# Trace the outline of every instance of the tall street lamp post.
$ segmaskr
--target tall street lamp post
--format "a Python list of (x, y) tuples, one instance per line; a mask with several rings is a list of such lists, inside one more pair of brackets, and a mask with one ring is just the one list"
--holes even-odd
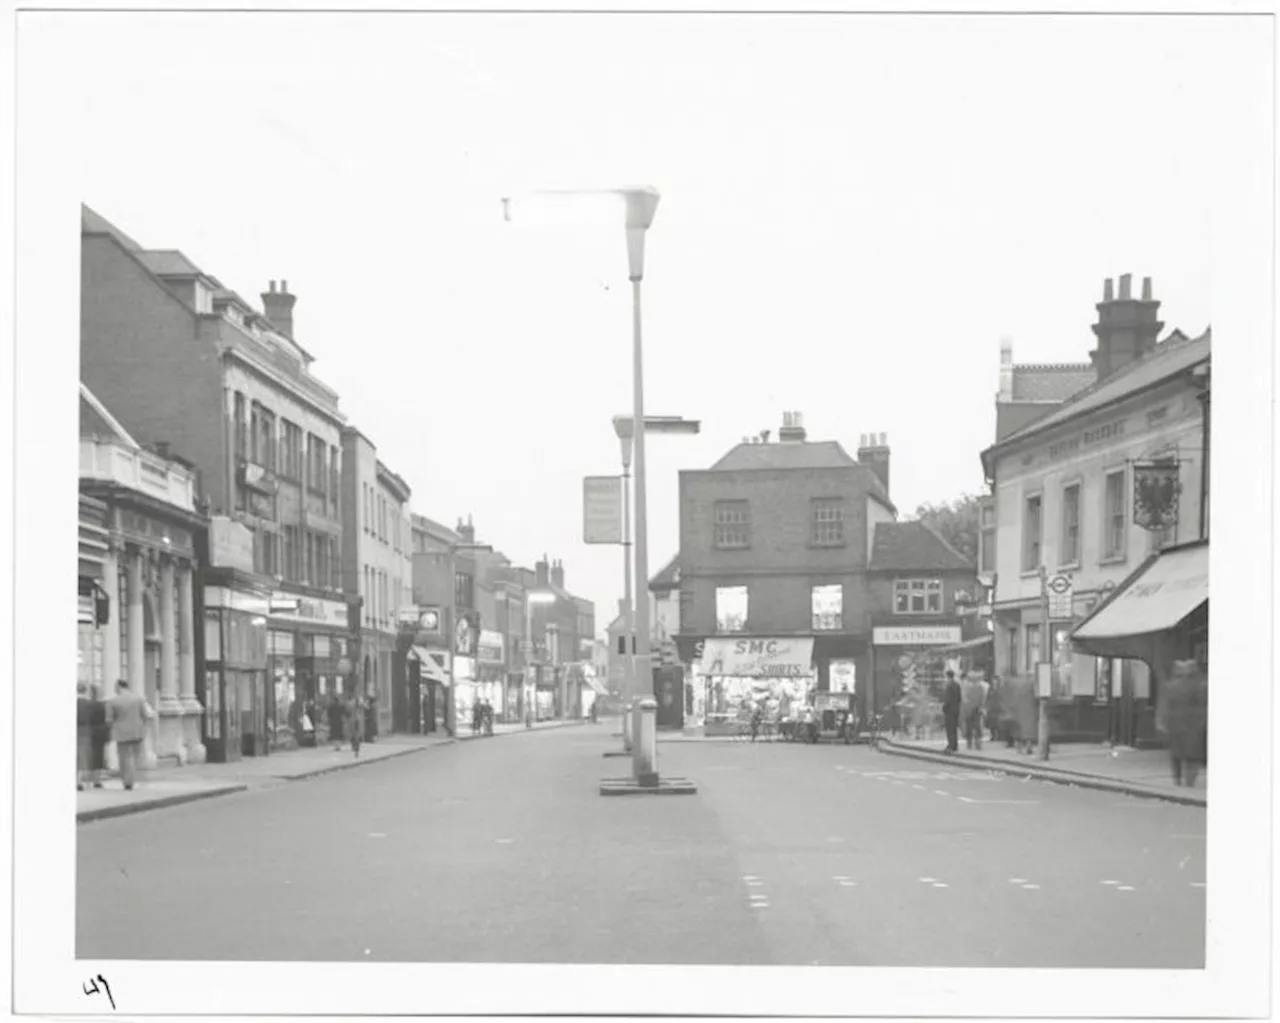
[[(633, 588), (632, 579), (631, 505), (630, 489), (634, 427), (634, 420), (631, 416), (620, 415), (613, 417), (613, 426), (621, 444), (622, 476), (624, 576), (623, 615), (624, 636), (622, 697), (624, 706), (623, 731), (624, 749), (630, 752), (632, 745), (629, 708), (633, 699), (637, 698), (634, 665), (635, 642), (634, 601), (639, 601), (641, 588), (647, 595), (647, 580), (641, 580), (641, 586)], [(697, 434), (700, 430), (700, 421), (676, 416), (645, 416), (644, 433)]]

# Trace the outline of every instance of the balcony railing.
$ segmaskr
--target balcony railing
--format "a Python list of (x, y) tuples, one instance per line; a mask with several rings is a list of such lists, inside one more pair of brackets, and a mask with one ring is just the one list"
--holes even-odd
[(194, 473), (149, 451), (134, 448), (115, 442), (86, 438), (81, 440), (80, 453), (80, 475), (82, 479), (92, 479), (115, 483), (143, 493), (187, 511), (194, 510), (196, 494)]

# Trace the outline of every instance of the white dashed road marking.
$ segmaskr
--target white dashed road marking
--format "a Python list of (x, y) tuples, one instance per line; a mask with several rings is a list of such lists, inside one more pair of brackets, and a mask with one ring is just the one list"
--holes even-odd
[(1100, 882), (1102, 885), (1111, 886), (1119, 885), (1121, 883), (1119, 881), (1111, 880), (1104, 880)]
[(1028, 883), (1020, 886), (1025, 890), (1039, 890), (1040, 888), (1039, 884)]
[(376, 832), (368, 833), (368, 837), (373, 838), (385, 838), (387, 833)]
[(501, 838), (496, 840), (496, 844), (511, 844), (514, 840), (510, 838)]
[(1190, 885), (1191, 887), (1200, 888), (1206, 888), (1206, 882), (1191, 882)]
[(941, 790), (934, 790), (935, 794), (943, 796), (948, 796), (949, 794), (948, 792)]
[(932, 877), (922, 877), (918, 878), (918, 882), (929, 884), (936, 882), (937, 879)]
[(759, 886), (764, 885), (762, 881), (754, 879), (744, 882), (749, 886)]
[(1124, 885), (1120, 885), (1115, 888), (1116, 891), (1134, 891), (1135, 889), (1131, 886)]
[(1035, 800), (991, 800), (979, 799), (963, 796), (956, 797), (961, 801), (968, 804), (978, 804), (991, 805), (995, 804), (1012, 805), (1039, 805), (1039, 801)]
[(933, 888), (948, 888), (949, 886), (948, 884), (941, 882), (934, 882), (932, 885)]

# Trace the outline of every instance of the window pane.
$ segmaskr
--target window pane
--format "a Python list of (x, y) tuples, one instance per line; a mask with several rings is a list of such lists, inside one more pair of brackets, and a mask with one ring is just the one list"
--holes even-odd
[(745, 630), (748, 610), (748, 587), (716, 587), (716, 615), (718, 632), (736, 632)]

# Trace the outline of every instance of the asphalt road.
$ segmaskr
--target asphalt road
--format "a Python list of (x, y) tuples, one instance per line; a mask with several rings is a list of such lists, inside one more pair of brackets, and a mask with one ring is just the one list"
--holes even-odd
[(83, 825), (78, 830), (77, 954), (83, 958), (381, 961), (1195, 968), (1204, 962), (1205, 811), (879, 755), (866, 747), (731, 743), (662, 744), (661, 771), (695, 779), (696, 796), (603, 798), (596, 793), (600, 778), (625, 773), (628, 762), (599, 755), (615, 743), (604, 724), (452, 745), (304, 782)]

